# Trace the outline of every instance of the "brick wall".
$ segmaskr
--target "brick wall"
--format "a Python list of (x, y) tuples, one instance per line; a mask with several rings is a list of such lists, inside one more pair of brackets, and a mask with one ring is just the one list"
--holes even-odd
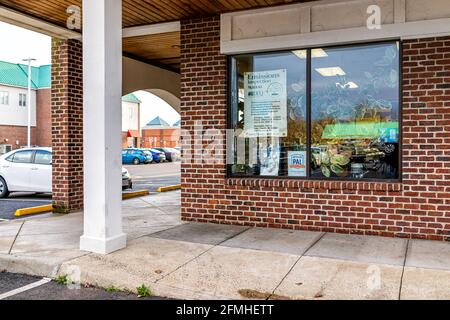
[[(440, 240), (450, 240), (450, 38), (407, 40), (403, 45), (404, 82), (403, 87), (404, 102), (403, 111), (404, 140), (403, 145), (403, 183), (338, 182), (290, 180), (226, 179), (225, 159), (221, 164), (206, 164), (187, 160), (182, 166), (182, 220), (193, 221), (331, 232)], [(181, 115), (184, 129), (192, 133), (200, 125), (206, 130), (212, 128), (226, 130), (227, 98), (226, 57), (219, 54), (220, 40), (220, 21), (218, 17), (202, 19), (183, 21), (181, 25), (182, 56), (181, 61)], [(182, 144), (184, 153), (192, 154), (194, 148), (192, 141), (186, 140)]]
[[(37, 91), (36, 126), (32, 126), (31, 131), (31, 144), (43, 147), (47, 147), (51, 146), (51, 89), (41, 89)], [(12, 145), (13, 149), (18, 149), (27, 145), (27, 126), (20, 126), (0, 125), (0, 144), (8, 144)]]
[(37, 91), (37, 111), (36, 118), (37, 116), (36, 136), (36, 145), (44, 147), (48, 147), (52, 145), (51, 114), (51, 89), (41, 89)]
[(142, 146), (145, 148), (159, 148), (163, 147), (174, 148), (179, 146), (180, 140), (180, 128), (175, 128), (173, 129), (142, 129)]
[[(18, 126), (0, 125), (0, 144), (7, 144), (12, 145), (12, 149), (16, 149), (27, 146), (27, 127), (22, 126)], [(31, 127), (31, 145), (37, 145), (36, 139), (37, 135), (36, 134), (36, 127)]]
[(81, 42), (74, 40), (62, 40), (52, 39), (52, 97), (51, 101), (53, 162), (53, 200), (55, 211), (65, 213), (81, 209), (83, 205), (83, 127), (82, 70), (82, 47)]

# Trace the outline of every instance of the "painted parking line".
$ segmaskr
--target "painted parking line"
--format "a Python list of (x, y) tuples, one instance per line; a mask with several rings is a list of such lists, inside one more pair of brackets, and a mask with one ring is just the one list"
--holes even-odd
[(47, 278), (43, 278), (43, 279), (25, 286), (18, 288), (2, 294), (0, 294), (0, 300), (2, 300), (19, 294), (30, 290), (41, 286), (48, 283), (52, 281), (51, 279)]

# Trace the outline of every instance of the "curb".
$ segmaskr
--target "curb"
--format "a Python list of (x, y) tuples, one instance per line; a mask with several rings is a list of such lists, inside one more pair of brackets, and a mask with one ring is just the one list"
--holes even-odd
[(161, 187), (158, 189), (157, 190), (158, 193), (168, 192), (169, 191), (180, 190), (182, 186), (181, 187), (181, 183), (180, 185), (169, 186), (165, 187)]
[(42, 213), (51, 212), (53, 211), (53, 205), (50, 204), (50, 205), (39, 206), (35, 207), (25, 208), (16, 210), (15, 215), (16, 217), (20, 217), (28, 215), (38, 214)]
[(33, 257), (31, 256), (10, 255), (4, 254), (0, 254), (0, 271), (4, 270), (10, 273), (16, 273), (29, 275), (33, 276), (44, 277), (48, 277), (52, 278), (56, 277), (58, 271), (63, 261), (51, 261), (51, 259)]
[(140, 191), (124, 193), (122, 195), (122, 200), (127, 200), (133, 198), (139, 197), (146, 196), (150, 194), (149, 190), (140, 190)]

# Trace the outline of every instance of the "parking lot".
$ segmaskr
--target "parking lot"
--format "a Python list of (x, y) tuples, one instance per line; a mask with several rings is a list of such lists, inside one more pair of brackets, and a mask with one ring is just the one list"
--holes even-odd
[(128, 169), (133, 179), (133, 191), (142, 190), (148, 189), (151, 192), (155, 192), (158, 188), (166, 186), (176, 185), (181, 183), (181, 179), (180, 175), (181, 169), (181, 162), (177, 162), (173, 163), (165, 162), (165, 163), (142, 165), (129, 165), (123, 166)]
[[(166, 162), (165, 163), (142, 165), (127, 165), (123, 167), (128, 168), (133, 180), (133, 189), (128, 191), (149, 190), (151, 193), (156, 192), (158, 188), (168, 186), (180, 184), (181, 180), (180, 174), (181, 170), (181, 162), (172, 163)], [(15, 194), (11, 194), (7, 199), (0, 199), (0, 222), (3, 220), (10, 220), (15, 219), (14, 214), (17, 209), (45, 205), (51, 203), (51, 194), (19, 193)]]

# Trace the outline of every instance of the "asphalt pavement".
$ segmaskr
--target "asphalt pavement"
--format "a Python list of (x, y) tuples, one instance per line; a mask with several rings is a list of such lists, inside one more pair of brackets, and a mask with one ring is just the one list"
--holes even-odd
[[(135, 165), (125, 166), (129, 171), (132, 176), (133, 182), (133, 189), (128, 191), (148, 190), (152, 193), (156, 192), (161, 187), (181, 184), (181, 179), (180, 175), (181, 169), (181, 163), (179, 162), (172, 163), (168, 162), (164, 163), (143, 165)], [(32, 207), (51, 204), (52, 200), (50, 194), (20, 193), (12, 193), (8, 199), (0, 199), (0, 222), (3, 220), (12, 220), (17, 219), (14, 215), (17, 209)]]
[(118, 291), (117, 289), (108, 291), (108, 290), (91, 287), (78, 286), (70, 287), (66, 285), (59, 284), (49, 279), (18, 274), (13, 274), (4, 272), (0, 272), (0, 300), (135, 300), (139, 299), (154, 300), (161, 300), (161, 298), (155, 297), (139, 298), (133, 293)]
[(169, 161), (165, 163), (142, 165), (133, 165), (125, 166), (129, 171), (132, 177), (133, 181), (133, 191), (147, 189), (151, 192), (155, 192), (158, 188), (166, 186), (176, 185), (181, 183), (181, 162), (170, 163)]

